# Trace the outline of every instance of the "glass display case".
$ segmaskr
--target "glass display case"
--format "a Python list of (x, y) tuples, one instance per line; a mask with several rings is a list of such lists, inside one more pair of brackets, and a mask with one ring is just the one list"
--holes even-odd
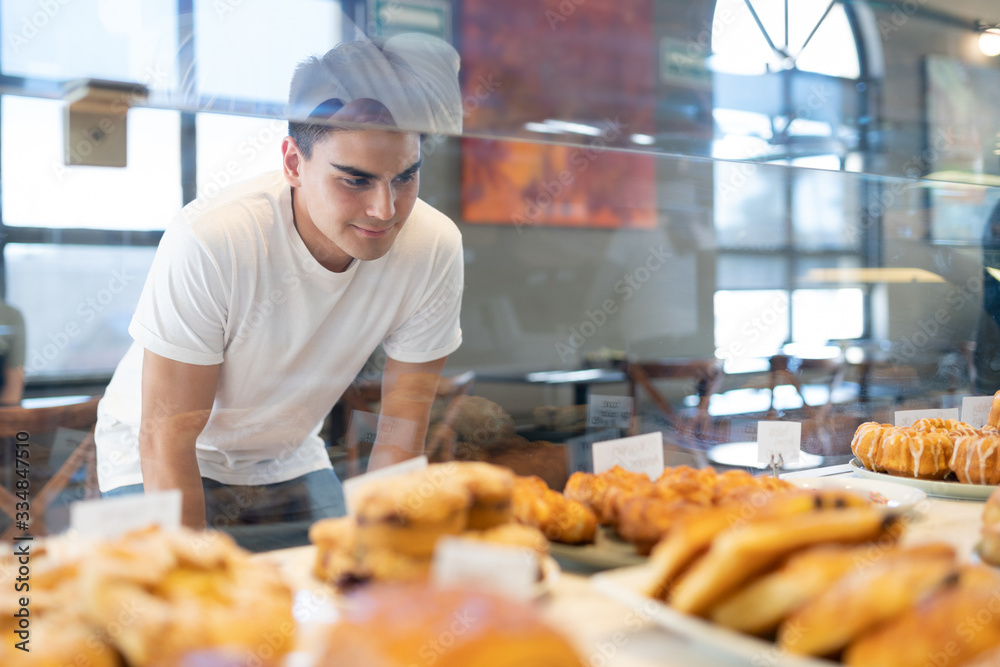
[[(486, 0), (400, 2), (199, 0), (178, 4), (2, 1), (0, 125), (3, 192), (3, 284), (6, 301), (25, 313), (26, 408), (44, 396), (99, 395), (131, 341), (127, 328), (162, 233), (183, 204), (280, 166), (288, 84), (294, 64), (345, 39), (384, 39), (415, 30), (449, 41), (461, 56), (462, 133), (421, 135), (420, 198), (452, 219), (463, 235), (465, 280), (461, 314), (463, 345), (447, 359), (424, 450), (430, 459), (497, 462), (561, 489), (570, 473), (592, 467), (588, 446), (596, 441), (660, 431), (667, 464), (759, 469), (753, 445), (759, 420), (800, 421), (804, 465), (847, 462), (856, 426), (867, 421), (892, 422), (896, 410), (960, 408), (965, 396), (990, 395), (1000, 387), (1000, 317), (996, 308), (1000, 163), (997, 158), (996, 64), (969, 49), (978, 33), (937, 11), (897, 14), (883, 3), (804, 3), (801, 13), (785, 16), (781, 3), (705, 2), (513, 2), (501, 10)], [(320, 434), (341, 480), (366, 470), (386, 353), (377, 350), (343, 396), (333, 396)], [(105, 133), (127, 132), (127, 167), (66, 166), (63, 154), (99, 150), (102, 138), (62, 134), (66, 100), (82, 78), (101, 91), (106, 79), (141, 86), (119, 96)], [(51, 473), (87, 438), (85, 426), (46, 441), (37, 466)], [(93, 491), (84, 468), (65, 485), (67, 501)], [(66, 523), (65, 503), (53, 502), (51, 524)]]

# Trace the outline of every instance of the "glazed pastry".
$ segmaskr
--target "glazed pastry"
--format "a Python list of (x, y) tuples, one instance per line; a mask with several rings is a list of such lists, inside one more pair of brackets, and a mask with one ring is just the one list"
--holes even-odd
[(882, 439), (882, 449), (879, 459), (879, 467), (889, 474), (924, 479), (942, 479), (950, 473), (950, 462), (954, 445), (952, 440), (946, 432), (942, 431), (919, 432), (912, 429), (902, 428)]
[(949, 464), (959, 481), (964, 483), (975, 484), (995, 485), (1000, 484), (1000, 435), (988, 432), (975, 435), (964, 435), (957, 438)]
[(1000, 391), (997, 391), (994, 395), (992, 400), (990, 409), (985, 427), (992, 429), (1000, 429)]
[(883, 471), (878, 465), (878, 458), (881, 451), (881, 441), (893, 429), (893, 425), (875, 422), (865, 422), (857, 428), (851, 444), (852, 452), (866, 469), (878, 472)]

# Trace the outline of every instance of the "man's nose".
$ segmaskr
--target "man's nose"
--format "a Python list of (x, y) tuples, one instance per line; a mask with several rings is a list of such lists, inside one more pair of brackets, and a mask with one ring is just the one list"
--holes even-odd
[(366, 211), (366, 214), (374, 218), (382, 220), (388, 220), (392, 218), (394, 214), (394, 194), (390, 185), (383, 184), (379, 184), (373, 190), (372, 198)]

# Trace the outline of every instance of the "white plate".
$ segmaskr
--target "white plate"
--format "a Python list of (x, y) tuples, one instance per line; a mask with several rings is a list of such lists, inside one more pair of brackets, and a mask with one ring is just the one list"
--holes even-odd
[(985, 500), (998, 487), (990, 485), (965, 484), (955, 481), (926, 480), (885, 474), (871, 471), (864, 468), (858, 459), (854, 458), (849, 463), (854, 473), (866, 479), (877, 480), (901, 484), (922, 490), (928, 495), (943, 498)]
[(771, 667), (833, 667), (838, 664), (824, 660), (791, 655), (781, 651), (771, 642), (724, 628), (701, 618), (683, 614), (658, 601), (648, 598), (641, 592), (651, 575), (651, 565), (639, 565), (599, 573), (591, 577), (591, 582), (599, 591), (629, 606), (643, 619), (651, 621), (690, 640), (707, 653), (713, 653), (721, 657), (742, 659), (749, 665), (767, 665)]
[(926, 499), (927, 495), (923, 490), (894, 482), (845, 476), (838, 477), (795, 478), (788, 481), (803, 488), (818, 489), (841, 489), (854, 492), (871, 501), (891, 508), (903, 510), (911, 510)]
[[(770, 468), (767, 464), (759, 463), (757, 459), (758, 451), (758, 443), (754, 441), (719, 444), (709, 448), (706, 453), (708, 460), (716, 464), (757, 469), (762, 470)], [(818, 467), (823, 464), (823, 457), (805, 452), (800, 452), (798, 461), (794, 463), (788, 463), (782, 466), (781, 470), (791, 471)]]

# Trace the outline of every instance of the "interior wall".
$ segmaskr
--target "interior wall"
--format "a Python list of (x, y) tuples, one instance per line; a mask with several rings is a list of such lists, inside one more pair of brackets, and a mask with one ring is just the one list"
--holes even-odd
[[(938, 284), (894, 284), (886, 287), (885, 321), (879, 324), (886, 337), (901, 349), (921, 349), (932, 354), (935, 350), (973, 339), (976, 323), (981, 313), (982, 257), (979, 245), (930, 244), (926, 193), (923, 189), (896, 184), (881, 189), (880, 194), (893, 204), (884, 222), (882, 266), (912, 267), (925, 269), (944, 278), (946, 282)], [(893, 3), (874, 10), (878, 31), (883, 43), (885, 74), (880, 86), (880, 118), (881, 147), (872, 163), (873, 171), (913, 178), (929, 170), (925, 110), (924, 58), (929, 55), (940, 55), (978, 66), (1000, 68), (1000, 59), (985, 57), (978, 48), (977, 35), (970, 29), (943, 24), (914, 10), (917, 3)], [(970, 219), (974, 237), (980, 237), (985, 220)], [(983, 1), (983, 16), (995, 11), (993, 3)]]
[[(448, 371), (514, 372), (582, 367), (585, 354), (608, 349), (643, 355), (693, 357), (714, 355), (712, 302), (715, 282), (712, 212), (712, 165), (706, 161), (663, 156), (656, 164), (657, 226), (649, 230), (617, 230), (502, 224), (470, 224), (461, 217), (461, 141), (434, 141), (422, 173), (422, 196), (457, 222), (463, 234), (466, 257), (466, 282), (462, 314), (464, 344), (448, 361)], [(666, 81), (657, 71), (657, 94), (664, 102), (656, 109), (657, 129), (696, 142), (707, 142), (711, 136), (710, 93), (702, 81)], [(707, 29), (706, 8), (693, 8), (682, 1), (655, 3), (657, 45), (665, 38), (702, 50), (696, 39)], [(569, 402), (569, 390), (479, 384), (476, 392), (499, 399), (510, 412), (527, 411), (538, 404)], [(504, 82), (501, 91), (516, 82)]]

